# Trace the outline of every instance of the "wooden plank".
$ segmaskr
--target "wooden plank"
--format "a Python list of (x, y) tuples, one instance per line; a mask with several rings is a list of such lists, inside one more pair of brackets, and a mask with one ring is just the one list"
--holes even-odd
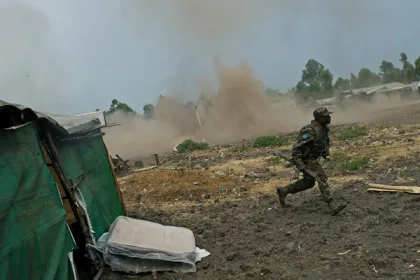
[(124, 214), (127, 215), (127, 213), (124, 201), (122, 195), (121, 191), (121, 187), (120, 186), (111, 161), (111, 157), (110, 156), (107, 148), (104, 142), (103, 142), (107, 155), (108, 161), (110, 165), (110, 169), (112, 173), (114, 178), (114, 182), (115, 182), (119, 197), (123, 207)]
[(146, 171), (154, 169), (155, 169), (159, 166), (154, 166), (156, 165), (152, 166), (151, 166), (143, 168), (135, 169), (131, 171), (134, 173), (142, 172)]
[(368, 191), (383, 191), (400, 192), (404, 192), (416, 194), (420, 194), (420, 188), (415, 186), (392, 186), (388, 185), (378, 184), (369, 183), (368, 186), (369, 186)]
[(77, 222), (76, 218), (73, 212), (71, 207), (70, 202), (66, 196), (66, 194), (62, 185), (55, 170), (52, 165), (52, 162), (44, 146), (42, 144), (41, 147), (43, 151), (44, 158), (53, 177), (57, 185), (59, 192), (64, 208), (66, 212), (66, 220), (69, 225), (70, 225)]

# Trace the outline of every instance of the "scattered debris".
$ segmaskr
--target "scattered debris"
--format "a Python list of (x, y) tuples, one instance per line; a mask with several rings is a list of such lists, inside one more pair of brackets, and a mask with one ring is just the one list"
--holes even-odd
[(117, 153), (116, 156), (118, 158), (112, 158), (114, 157), (110, 156), (114, 169), (116, 173), (128, 173), (130, 169), (130, 167), (128, 164), (129, 160), (123, 160)]
[(150, 167), (146, 167), (133, 170), (132, 172), (136, 173), (138, 172), (142, 172), (157, 168), (157, 166), (148, 166)]
[(159, 166), (161, 164), (159, 158), (158, 154), (153, 154), (152, 158), (154, 163), (154, 165)]
[(345, 255), (353, 251), (351, 250), (346, 250), (345, 252), (339, 253), (337, 254), (340, 255)]

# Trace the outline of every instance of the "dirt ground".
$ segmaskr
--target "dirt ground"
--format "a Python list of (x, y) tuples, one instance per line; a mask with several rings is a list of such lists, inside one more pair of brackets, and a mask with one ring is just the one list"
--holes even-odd
[[(230, 145), (213, 147), (209, 150), (183, 155), (165, 155), (164, 167), (134, 173), (120, 179), (122, 194), (130, 216), (169, 225), (182, 226), (191, 229), (195, 233), (197, 246), (207, 250), (212, 254), (197, 264), (197, 273), (178, 275), (171, 273), (158, 274), (156, 279), (321, 279), (325, 280), (352, 279), (420, 279), (420, 214), (420, 195), (403, 193), (381, 192), (367, 192), (367, 182), (395, 185), (417, 186), (420, 179), (418, 158), (420, 152), (420, 105), (389, 110), (384, 117), (374, 123), (364, 124), (366, 135), (340, 141), (342, 130), (362, 125), (332, 126), (332, 160), (324, 163), (335, 198), (348, 203), (347, 208), (337, 216), (330, 216), (317, 187), (307, 191), (286, 197), (289, 207), (280, 208), (274, 187), (289, 184), (293, 170), (284, 166), (284, 161), (272, 156), (273, 151), (283, 150), (288, 152), (296, 134), (281, 135), (288, 141), (288, 145), (275, 148), (254, 148), (250, 140)], [(101, 279), (155, 279), (150, 275), (130, 275), (106, 273)]]

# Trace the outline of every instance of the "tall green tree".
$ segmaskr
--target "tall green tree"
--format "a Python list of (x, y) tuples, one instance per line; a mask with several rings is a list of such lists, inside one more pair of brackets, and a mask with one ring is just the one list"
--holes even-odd
[(403, 81), (406, 83), (411, 83), (415, 81), (416, 79), (416, 70), (414, 66), (408, 60), (408, 56), (404, 52), (400, 54), (400, 62), (402, 63), (403, 67)]
[(391, 62), (383, 60), (380, 66), (380, 74), (382, 77), (382, 83), (400, 82), (404, 82), (404, 74), (402, 70), (401, 72), (401, 69), (395, 67)]
[(319, 83), (321, 77), (324, 70), (324, 66), (320, 63), (314, 59), (309, 59), (307, 63), (305, 64), (305, 68), (302, 72), (302, 78), (301, 76), (302, 81), (306, 83), (306, 84), (310, 84), (314, 82)]
[(311, 97), (313, 100), (323, 98), (329, 97), (333, 95), (333, 76), (331, 72), (320, 63), (313, 59), (309, 59), (305, 65), (305, 67), (302, 73), (301, 79), (295, 87), (298, 95), (305, 100), (309, 100)]

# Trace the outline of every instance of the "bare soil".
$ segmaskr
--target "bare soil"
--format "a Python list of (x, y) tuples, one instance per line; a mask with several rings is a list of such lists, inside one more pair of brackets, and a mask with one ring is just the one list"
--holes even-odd
[[(275, 191), (275, 186), (288, 184), (293, 171), (271, 155), (273, 151), (281, 149), (288, 151), (296, 134), (285, 135), (290, 144), (279, 148), (253, 148), (251, 140), (184, 155), (175, 154), (166, 156), (165, 168), (139, 172), (120, 179), (123, 196), (130, 216), (164, 224), (187, 227), (195, 233), (197, 246), (207, 250), (212, 254), (197, 264), (197, 273), (182, 275), (171, 273), (158, 274), (156, 279), (324, 279), (420, 279), (420, 207), (420, 195), (403, 193), (367, 192), (367, 182), (395, 185), (406, 185), (417, 186), (420, 178), (418, 157), (420, 153), (420, 104), (409, 108), (390, 110), (381, 120), (365, 125), (369, 134), (355, 139), (340, 140), (339, 135), (344, 126), (332, 126), (332, 161), (324, 163), (335, 198), (348, 204), (347, 208), (337, 216), (330, 216), (317, 187), (307, 191), (286, 197), (289, 207), (280, 207)], [(154, 279), (152, 275), (127, 275), (107, 272), (102, 279)], [(358, 170), (347, 170), (344, 163), (368, 158), (368, 163)]]

